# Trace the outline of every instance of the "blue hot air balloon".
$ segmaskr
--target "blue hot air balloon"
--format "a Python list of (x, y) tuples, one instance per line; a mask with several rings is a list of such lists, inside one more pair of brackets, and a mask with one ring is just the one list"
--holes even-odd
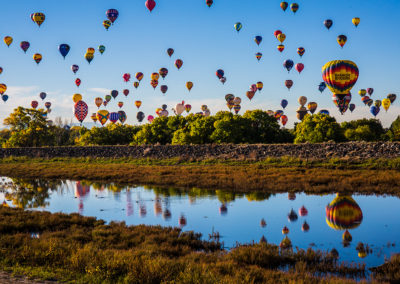
[(285, 60), (283, 64), (283, 65), (288, 71), (289, 73), (290, 71), (293, 67), (294, 66), (294, 62), (292, 60), (288, 59), (289, 60)]
[(9, 96), (5, 94), (4, 93), (1, 97), (4, 102), (6, 102), (8, 100)]
[(262, 41), (262, 36), (256, 36), (255, 39), (254, 39), (258, 46)]
[(349, 105), (349, 109), (352, 113), (354, 111), (356, 107), (355, 104), (351, 104)]
[(318, 112), (321, 114), (329, 115), (330, 114), (328, 110), (323, 109)]
[(322, 93), (326, 88), (326, 83), (325, 82), (321, 82), (318, 87), (319, 91)]
[(373, 116), (376, 117), (380, 111), (380, 108), (375, 106), (372, 106), (370, 109), (371, 114), (375, 115)]
[(65, 58), (69, 52), (70, 50), (70, 46), (67, 44), (60, 44), (59, 46), (59, 50), (60, 54), (64, 57), (65, 60)]
[(288, 101), (285, 99), (284, 98), (281, 102), (281, 105), (284, 110), (288, 104)]

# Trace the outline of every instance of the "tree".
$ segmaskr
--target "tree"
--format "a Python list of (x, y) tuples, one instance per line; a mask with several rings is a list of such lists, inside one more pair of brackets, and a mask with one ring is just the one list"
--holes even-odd
[(393, 122), (390, 127), (389, 131), (388, 132), (389, 137), (390, 135), (390, 140), (395, 141), (400, 141), (400, 116), (398, 116)]
[(255, 110), (251, 111), (246, 111), (242, 118), (250, 121), (246, 122), (249, 123), (251, 127), (249, 129), (246, 141), (248, 143), (269, 143), (280, 142), (280, 127), (277, 121), (277, 119), (269, 115), (265, 111), (259, 110)]
[(304, 118), (302, 122), (296, 125), (295, 134), (295, 138), (294, 142), (297, 143), (311, 142), (312, 143), (319, 143), (332, 140), (336, 142), (340, 142), (344, 140), (343, 130), (333, 117), (323, 114), (317, 114), (311, 115), (307, 114)]
[(104, 127), (94, 127), (86, 132), (79, 138), (77, 143), (81, 145), (129, 145), (133, 140), (134, 135), (142, 128), (139, 126), (135, 126), (125, 125), (118, 123), (116, 124), (109, 124)]
[(183, 128), (175, 131), (172, 139), (172, 144), (206, 144), (212, 142), (210, 137), (214, 130), (214, 126), (215, 118), (210, 116), (209, 118), (199, 114), (194, 115), (189, 115), (187, 118), (187, 125)]
[(382, 140), (385, 133), (385, 131), (380, 121), (376, 119), (359, 119), (361, 120), (356, 120), (348, 122), (342, 122), (341, 126), (344, 132), (345, 138), (350, 141), (378, 141)]

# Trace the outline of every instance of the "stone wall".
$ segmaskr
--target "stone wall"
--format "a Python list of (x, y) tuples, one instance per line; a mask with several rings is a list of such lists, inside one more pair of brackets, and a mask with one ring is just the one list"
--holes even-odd
[(253, 145), (235, 145), (231, 144), (223, 145), (154, 145), (132, 146), (106, 146), (84, 147), (54, 147), (32, 148), (12, 148), (0, 149), (0, 158), (13, 156), (18, 157), (24, 156), (33, 157), (92, 157), (121, 158), (125, 157), (138, 158), (171, 158), (178, 157), (190, 159), (208, 158), (239, 159), (262, 159), (268, 157), (280, 157), (284, 156), (321, 159), (329, 157), (366, 159), (369, 158), (389, 158), (400, 157), (400, 143), (378, 142), (380, 143), (337, 143), (309, 144), (275, 144)]

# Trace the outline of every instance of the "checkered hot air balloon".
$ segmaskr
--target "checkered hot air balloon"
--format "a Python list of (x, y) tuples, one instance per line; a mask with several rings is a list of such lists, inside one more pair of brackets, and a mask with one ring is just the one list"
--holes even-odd
[(82, 124), (82, 123), (86, 117), (88, 113), (88, 107), (86, 103), (83, 101), (81, 100), (77, 102), (74, 107), (74, 112), (75, 116), (80, 123)]

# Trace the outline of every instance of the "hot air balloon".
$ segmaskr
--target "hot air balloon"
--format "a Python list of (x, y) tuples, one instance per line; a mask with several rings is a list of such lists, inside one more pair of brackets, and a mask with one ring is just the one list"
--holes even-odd
[(74, 65), (71, 66), (71, 69), (75, 75), (78, 71), (79, 69), (79, 66), (74, 64)]
[(324, 110), (320, 110), (319, 113), (321, 114), (328, 115), (329, 117), (330, 114), (328, 110), (322, 109)]
[(89, 47), (88, 49), (87, 47), (87, 53), (90, 54), (94, 54), (95, 53), (95, 49), (93, 47)]
[(281, 242), (279, 246), (282, 250), (285, 250), (291, 248), (292, 246), (291, 240), (286, 236), (285, 237)]
[(314, 113), (316, 110), (318, 106), (316, 102), (310, 102), (307, 106), (307, 107), (311, 114), (315, 114)]
[(130, 81), (131, 75), (129, 73), (125, 73), (123, 76), (123, 79), (126, 83)]
[(25, 54), (26, 52), (29, 48), (30, 47), (30, 43), (27, 41), (22, 41), (20, 44), (21, 49), (24, 51)]
[(190, 104), (186, 104), (185, 107), (185, 111), (188, 113), (191, 111), (192, 107)]
[(193, 83), (189, 81), (189, 82), (186, 83), (186, 86), (189, 91), (190, 92), (193, 86)]
[(246, 94), (246, 96), (250, 99), (248, 100), (252, 100), (253, 96), (254, 98), (255, 92), (253, 91), (247, 91)]
[(111, 96), (115, 99), (118, 95), (120, 93), (116, 90), (112, 90), (111, 92)]
[(166, 85), (161, 85), (160, 88), (161, 92), (164, 94), (167, 92), (168, 88), (168, 86)]
[(133, 85), (135, 88), (136, 89), (139, 87), (140, 83), (136, 81), (136, 82), (133, 83)]
[(159, 74), (164, 80), (165, 78), (168, 74), (168, 69), (166, 68), (162, 68), (159, 70)]
[(304, 222), (301, 229), (303, 230), (301, 231), (308, 232), (310, 228), (309, 224), (305, 221)]
[[(241, 99), (240, 97), (236, 97), (233, 99), (233, 103), (236, 105), (240, 105), (242, 100)], [(206, 109), (209, 107), (205, 106)], [(203, 112), (204, 110), (203, 109), (203, 105), (202, 108)]]
[(150, 123), (152, 123), (154, 119), (155, 118), (151, 115), (149, 115), (147, 119)]
[(374, 105), (379, 108), (381, 107), (382, 103), (382, 101), (380, 100), (375, 100)]
[(211, 7), (212, 3), (213, 5), (213, 0), (206, 0), (206, 5), (209, 7)]
[(387, 112), (387, 111), (389, 108), (391, 104), (391, 103), (390, 99), (386, 98), (382, 100), (382, 105), (386, 112)]
[(284, 68), (286, 68), (288, 72), (288, 74), (293, 67), (294, 66), (294, 62), (292, 60), (288, 59), (289, 60), (285, 60), (283, 64)]
[(92, 113), (91, 118), (92, 119), (94, 123), (96, 123), (98, 119), (97, 118), (97, 117), (96, 113)]
[(286, 37), (286, 35), (282, 33), (278, 35), (276, 36), (278, 37), (276, 37), (281, 44), (285, 41)]
[(255, 36), (254, 40), (258, 46), (262, 41), (262, 36)]
[(227, 103), (227, 107), (229, 108), (230, 112), (234, 106), (234, 105), (233, 101), (228, 101)]
[(224, 77), (224, 70), (220, 69), (219, 68), (216, 72), (216, 76), (220, 79)]
[(307, 97), (303, 96), (300, 96), (298, 99), (298, 103), (302, 106), (304, 106), (307, 102)]
[(74, 107), (74, 112), (75, 116), (80, 123), (82, 124), (82, 123), (86, 117), (88, 113), (88, 107), (86, 103), (83, 101), (81, 100), (77, 102)]
[(305, 49), (302, 47), (299, 47), (297, 50), (297, 52), (301, 58), (304, 54), (305, 52)]
[(347, 37), (344, 35), (339, 35), (337, 39), (337, 41), (342, 48), (343, 48), (343, 47), (347, 41)]
[(31, 16), (32, 21), (35, 22), (40, 28), (41, 24), (45, 21), (45, 15), (42, 13), (38, 12), (36, 13), (32, 13)]
[(286, 10), (288, 7), (288, 3), (286, 2), (282, 2), (281, 1), (280, 6), (283, 11), (287, 11)]
[(299, 8), (299, 5), (296, 3), (292, 3), (290, 6), (291, 9), (293, 13), (296, 13)]
[(124, 88), (123, 93), (126, 97), (128, 96), (130, 92), (129, 89), (125, 89)]
[(105, 101), (108, 103), (110, 100), (111, 102), (112, 96), (110, 95), (106, 95), (105, 97)]
[(281, 104), (280, 104), (284, 110), (287, 106), (288, 104), (288, 101), (285, 99), (284, 98), (281, 102)]
[(325, 82), (321, 82), (318, 87), (318, 88), (321, 93), (325, 90), (326, 86), (326, 83)]
[(367, 93), (368, 92), (364, 89), (360, 89), (359, 92), (358, 92), (361, 97), (364, 97)]
[(307, 113), (307, 109), (303, 106), (301, 106), (297, 109), (296, 113), (297, 113), (296, 117), (301, 121), (302, 121)]
[(145, 3), (145, 5), (150, 12), (152, 12), (152, 11), (155, 7), (156, 6), (156, 2), (153, 0), (147, 0)]
[(283, 45), (278, 45), (277, 47), (278, 51), (282, 52), (284, 50), (285, 46)]
[(366, 106), (367, 104), (370, 99), (370, 97), (369, 96), (365, 96), (361, 98), (361, 100)]
[(168, 48), (167, 50), (167, 54), (169, 55), (170, 58), (174, 53), (174, 49), (172, 48)]
[(126, 113), (124, 111), (120, 110), (119, 112), (118, 110), (119, 120), (123, 125), (125, 121), (126, 121), (127, 117)]
[(96, 99), (95, 97), (95, 104), (99, 109), (101, 105), (102, 105), (103, 101), (104, 100), (100, 97), (97, 97)]
[(103, 25), (106, 30), (108, 31), (109, 27), (112, 25), (111, 21), (107, 20), (105, 20), (104, 22), (103, 20)]
[(283, 126), (285, 126), (286, 125), (288, 121), (288, 117), (286, 115), (282, 115), (280, 118), (280, 120)]
[(299, 215), (302, 217), (304, 217), (308, 215), (308, 211), (304, 205), (298, 210)]
[(227, 94), (226, 96), (225, 94), (225, 99), (227, 102), (232, 101), (234, 100), (235, 96), (232, 94)]
[(75, 81), (76, 86), (79, 87), (81, 84), (81, 79), (77, 78)]
[(226, 80), (227, 80), (226, 77), (222, 77), (221, 79), (220, 77), (220, 82), (223, 84), (225, 84)]
[(142, 72), (139, 72), (135, 74), (136, 79), (140, 82), (143, 78), (144, 76)]
[(335, 60), (327, 63), (322, 67), (322, 71), (323, 79), (329, 89), (341, 99), (343, 99), (347, 95), (358, 80), (359, 72), (357, 65), (354, 62), (346, 60)]
[(122, 108), (124, 104), (121, 100), (119, 103), (118, 101), (118, 107), (121, 108)]
[(103, 106), (106, 107), (108, 105), (108, 101), (104, 100), (103, 102)]
[(359, 27), (358, 26), (360, 22), (360, 18), (358, 17), (356, 17), (352, 19), (352, 23), (353, 23), (355, 27)]
[(338, 108), (340, 112), (342, 115), (347, 111), (349, 104), (351, 101), (351, 97), (352, 97), (350, 93), (349, 93), (343, 97), (336, 94), (333, 94), (332, 99), (334, 103)]
[(4, 36), (4, 41), (5, 43), (8, 47), (12, 44), (13, 40), (14, 39), (10, 36), (6, 36), (5, 38)]
[(233, 109), (234, 109), (235, 114), (238, 114), (241, 108), (241, 106), (239, 105), (234, 105)]
[(114, 125), (119, 119), (119, 113), (115, 112), (111, 112), (109, 118), (109, 119)]
[(282, 31), (280, 30), (275, 30), (274, 32), (274, 36), (277, 38), (278, 35), (282, 34)]
[(181, 115), (185, 109), (184, 101), (183, 101), (180, 103), (176, 104), (175, 108), (174, 109), (174, 110), (176, 114), (177, 115)]
[(160, 74), (155, 72), (156, 73), (152, 73), (151, 76), (151, 80), (155, 80), (158, 81)]
[(45, 92), (41, 92), (39, 95), (39, 97), (43, 100), (46, 98), (47, 94)]
[(273, 112), (273, 116), (279, 121), (281, 117), (284, 113), (282, 110), (275, 110), (277, 111)]
[(285, 85), (288, 89), (290, 92), (290, 89), (293, 85), (293, 81), (291, 80), (286, 80), (285, 83)]
[(3, 70), (2, 66), (1, 68), (0, 66), (0, 74), (2, 74)]
[(2, 100), (5, 102), (8, 100), (9, 96), (5, 94), (4, 94), (2, 95), (1, 96)]
[(369, 88), (368, 87), (367, 92), (369, 95), (369, 96), (373, 96), (372, 95), (374, 91), (374, 89), (373, 88)]
[(38, 102), (34, 100), (35, 101), (31, 101), (31, 106), (34, 110), (35, 109), (38, 107)]
[(330, 19), (328, 19), (324, 21), (324, 23), (325, 27), (329, 30), (332, 26), (333, 25), (333, 21)]
[(0, 84), (0, 94), (2, 95), (7, 91), (7, 87), (6, 84)]
[(180, 59), (177, 59), (175, 62), (175, 66), (176, 66), (179, 71), (181, 67), (182, 67), (183, 63), (184, 62)]
[(52, 104), (50, 103), (52, 102), (45, 102), (45, 105), (46, 109), (50, 110), (48, 109), (50, 109)]
[(68, 54), (70, 50), (70, 46), (67, 44), (60, 44), (59, 46), (59, 50), (60, 54), (63, 56), (64, 60), (65, 58)]
[(371, 99), (369, 99), (367, 103), (368, 106), (371, 107), (373, 103), (373, 100)]
[(99, 110), (96, 115), (98, 120), (101, 124), (102, 125), (104, 125), (108, 120), (110, 115), (108, 111), (106, 110)]
[(393, 104), (397, 97), (395, 94), (391, 94), (387, 95), (387, 97), (390, 101), (392, 105)]
[[(206, 111), (208, 108), (208, 106), (206, 105), (202, 105), (201, 108), (202, 111)], [(240, 103), (241, 102), (237, 103), (240, 104)], [(239, 97), (239, 99), (240, 99), (240, 98)]]
[(263, 54), (259, 52), (258, 51), (255, 55), (257, 60), (260, 61), (260, 59), (261, 59)]
[(135, 102), (135, 106), (139, 109), (142, 104), (142, 102), (138, 100), (136, 101)]
[(263, 88), (263, 83), (261, 82), (257, 82), (256, 85), (257, 90), (258, 90), (260, 93)]
[(257, 92), (258, 88), (257, 90), (257, 85), (256, 84), (252, 84), (250, 87), (250, 91), (253, 91), (254, 93)]
[(151, 80), (150, 85), (151, 83), (151, 85), (154, 89), (155, 91), (155, 89), (158, 85), (158, 80)]
[(285, 225), (282, 230), (282, 234), (287, 235), (289, 232), (289, 230)]
[(33, 57), (34, 61), (38, 64), (40, 63), (42, 59), (42, 55), (38, 53), (34, 54)]
[(110, 9), (106, 11), (106, 16), (112, 24), (113, 24), (118, 17), (119, 16), (119, 12), (115, 9)]
[(351, 104), (349, 105), (349, 109), (352, 113), (354, 111), (356, 107), (355, 104)]
[(238, 22), (234, 24), (234, 27), (237, 32), (239, 32), (242, 28), (242, 24), (239, 22)]
[(98, 50), (99, 51), (101, 55), (105, 52), (106, 48), (104, 45), (99, 45)]
[(88, 53), (86, 53), (85, 56), (85, 58), (90, 65), (91, 62), (94, 58), (94, 54)]
[(300, 63), (297, 63), (295, 66), (295, 68), (299, 73), (300, 74), (304, 68), (304, 64)]
[(76, 103), (81, 100), (82, 100), (82, 95), (77, 93), (73, 95), (72, 98), (73, 102)]

